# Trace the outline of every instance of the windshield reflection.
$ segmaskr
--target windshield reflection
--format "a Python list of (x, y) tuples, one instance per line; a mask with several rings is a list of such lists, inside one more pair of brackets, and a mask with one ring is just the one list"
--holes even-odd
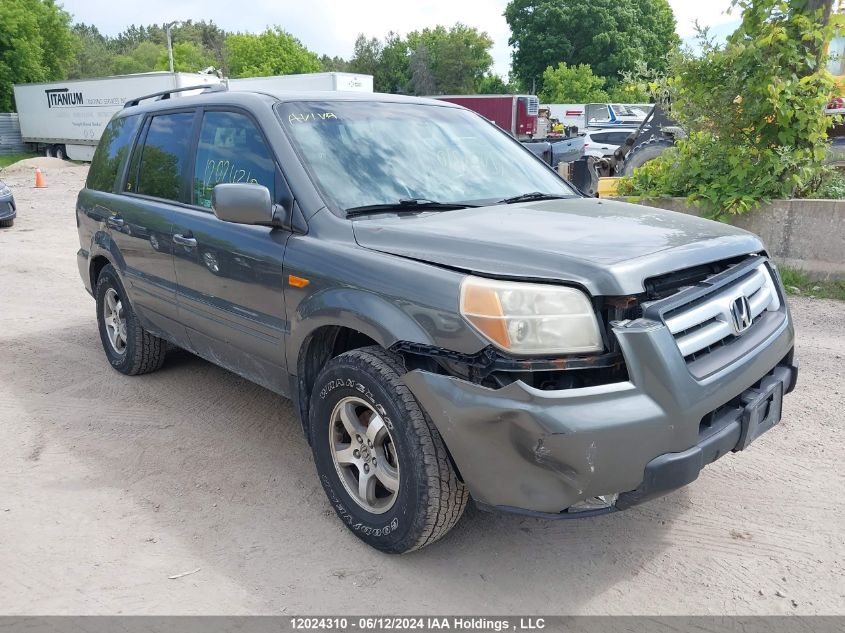
[(282, 122), (323, 194), (337, 210), (343, 210), (366, 205), (393, 203), (401, 199), (417, 198), (446, 203), (492, 202), (536, 191), (563, 196), (576, 196), (574, 192), (560, 177), (537, 160), (504, 133), (474, 113), (450, 107), (413, 103), (313, 101), (281, 104), (278, 109)]

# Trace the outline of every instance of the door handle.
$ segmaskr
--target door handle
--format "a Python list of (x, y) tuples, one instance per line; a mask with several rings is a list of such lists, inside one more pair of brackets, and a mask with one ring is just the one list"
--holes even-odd
[(197, 240), (189, 235), (187, 236), (179, 234), (173, 234), (172, 241), (177, 244), (190, 248), (197, 247)]
[(115, 215), (117, 216), (111, 216), (106, 219), (106, 224), (113, 228), (120, 228), (125, 225), (125, 221), (122, 217)]

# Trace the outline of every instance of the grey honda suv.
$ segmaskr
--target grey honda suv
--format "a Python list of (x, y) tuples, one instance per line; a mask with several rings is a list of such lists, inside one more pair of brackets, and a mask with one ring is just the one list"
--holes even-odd
[(792, 322), (778, 275), (759, 238), (737, 228), (685, 215), (612, 201), (585, 198), (505, 132), (466, 109), (445, 102), (378, 94), (229, 92), (219, 89), (196, 96), (157, 95), (134, 100), (112, 119), (102, 137), (77, 205), (80, 275), (96, 302), (96, 314), (105, 355), (115, 370), (134, 376), (159, 369), (170, 346), (183, 348), (293, 400), (329, 503), (354, 535), (385, 552), (406, 552), (434, 542), (456, 525), (470, 497), (483, 508), (557, 520), (619, 511), (690, 483), (707, 463), (744, 448), (780, 420), (782, 397), (796, 385)]

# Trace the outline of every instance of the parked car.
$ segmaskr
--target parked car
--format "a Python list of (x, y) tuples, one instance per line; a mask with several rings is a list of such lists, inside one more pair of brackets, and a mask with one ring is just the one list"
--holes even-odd
[(623, 144), (628, 136), (637, 132), (638, 128), (634, 127), (632, 128), (622, 128), (610, 130), (587, 130), (584, 136), (584, 155), (596, 158), (603, 158), (608, 156), (612, 156), (616, 149)]
[[(513, 137), (466, 108), (440, 101), (381, 94), (217, 92), (174, 100), (141, 101), (124, 109), (108, 123), (77, 202), (79, 272), (96, 303), (96, 316), (105, 356), (116, 371), (133, 376), (159, 369), (170, 345), (183, 348), (292, 399), (331, 507), (353, 534), (383, 552), (406, 552), (435, 542), (457, 523), (470, 497), (482, 508), (552, 519), (592, 516), (630, 507), (694, 481), (704, 465), (747, 446), (781, 419), (781, 398), (796, 385), (793, 326), (779, 276), (759, 238), (734, 226), (667, 211), (583, 197)], [(152, 236), (170, 241), (171, 249), (150, 247)]]
[(16, 217), (16, 204), (11, 189), (0, 179), (0, 228), (5, 228), (13, 226), (14, 220)]
[(651, 109), (651, 105), (631, 104), (588, 103), (590, 104), (541, 104), (540, 107), (549, 111), (550, 116), (569, 128), (575, 127), (582, 131), (588, 128), (612, 128), (622, 126), (630, 127), (640, 124)]

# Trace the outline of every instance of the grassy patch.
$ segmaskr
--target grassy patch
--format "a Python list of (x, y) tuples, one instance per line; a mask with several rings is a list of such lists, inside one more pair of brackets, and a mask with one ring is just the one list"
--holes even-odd
[(6, 155), (0, 155), (0, 168), (6, 167), (21, 160), (37, 157), (41, 155), (41, 154), (33, 152), (25, 152), (23, 153), (17, 153)]
[(813, 280), (804, 272), (798, 269), (783, 266), (778, 269), (788, 294), (845, 301), (845, 280), (833, 280), (821, 281)]

